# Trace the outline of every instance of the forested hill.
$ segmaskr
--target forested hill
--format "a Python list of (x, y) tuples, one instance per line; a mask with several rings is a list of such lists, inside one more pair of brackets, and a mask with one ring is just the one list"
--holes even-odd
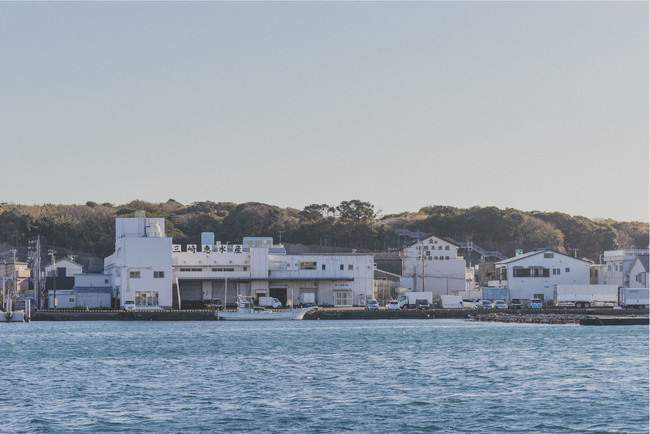
[(39, 205), (0, 204), (0, 251), (15, 246), (24, 254), (29, 240), (41, 235), (44, 248), (56, 248), (59, 254), (86, 254), (106, 257), (114, 251), (114, 217), (132, 217), (137, 210), (145, 210), (148, 217), (165, 217), (166, 231), (175, 243), (200, 243), (200, 232), (214, 232), (217, 240), (233, 243), (241, 242), (243, 236), (273, 236), (277, 243), (281, 233), (283, 243), (332, 246), (369, 251), (381, 251), (397, 247), (406, 240), (394, 231), (404, 229), (429, 233), (462, 241), (471, 240), (486, 249), (500, 251), (509, 257), (517, 247), (528, 251), (543, 246), (595, 260), (606, 250), (622, 248), (648, 248), (648, 223), (591, 219), (554, 212), (528, 212), (490, 207), (464, 209), (444, 206), (428, 206), (415, 213), (405, 213), (377, 218), (373, 204), (357, 200), (345, 201), (337, 205), (313, 204), (301, 210), (258, 203), (200, 202), (184, 205), (172, 199), (164, 203), (132, 202), (124, 205), (100, 204), (88, 202), (84, 205)]

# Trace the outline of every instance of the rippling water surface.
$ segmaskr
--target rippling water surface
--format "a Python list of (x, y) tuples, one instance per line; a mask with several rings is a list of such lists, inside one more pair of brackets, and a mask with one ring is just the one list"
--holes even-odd
[(252, 323), (222, 322), (60, 322), (21, 324), (0, 324), (0, 348), (3, 371), (0, 377), (0, 431), (60, 432), (81, 431), (177, 432), (186, 431), (405, 432), (433, 431), (456, 432), (648, 432), (649, 404), (648, 369), (648, 327), (595, 327), (486, 323), (472, 323), (456, 320), (391, 320), (383, 321), (300, 321)]

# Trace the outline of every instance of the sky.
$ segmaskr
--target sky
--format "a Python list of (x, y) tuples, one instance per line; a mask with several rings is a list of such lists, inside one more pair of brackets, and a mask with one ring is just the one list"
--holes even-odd
[(372, 203), (381, 214), (412, 212), (429, 205), (480, 206), (559, 212), (596, 218), (649, 221), (648, 2), (484, 2), (202, 2), (0, 3), (0, 143), (2, 170), (0, 201), (24, 204), (107, 202), (120, 205), (137, 199), (160, 203), (172, 198), (186, 205), (196, 201), (258, 202), (301, 209), (311, 203), (335, 204), (355, 198)]

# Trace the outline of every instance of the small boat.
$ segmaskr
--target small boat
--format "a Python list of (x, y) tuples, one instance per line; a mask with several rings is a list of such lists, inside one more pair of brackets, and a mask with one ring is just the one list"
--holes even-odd
[(24, 322), (24, 319), (25, 315), (24, 311), (7, 311), (9, 312), (0, 311), (0, 322)]
[(236, 311), (229, 311), (225, 310), (216, 312), (218, 319), (225, 320), (237, 320), (241, 321), (258, 320), (293, 320), (302, 319), (305, 313), (318, 307), (310, 307), (299, 309), (295, 309), (279, 311), (268, 310), (260, 307), (255, 307), (249, 297), (239, 296), (238, 298)]

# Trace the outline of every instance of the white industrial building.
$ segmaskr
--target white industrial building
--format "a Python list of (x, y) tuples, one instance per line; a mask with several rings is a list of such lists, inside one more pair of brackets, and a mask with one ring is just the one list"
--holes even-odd
[(313, 294), (313, 299), (317, 304), (339, 306), (365, 305), (367, 300), (373, 296), (373, 255), (323, 254), (287, 255), (282, 247), (273, 245), (272, 238), (245, 238), (242, 245), (228, 245), (213, 241), (213, 234), (203, 233), (201, 249), (194, 245), (186, 245), (184, 252), (181, 245), (173, 245), (174, 282), (177, 286), (182, 307), (198, 307), (204, 303), (217, 299), (233, 303), (238, 295), (250, 296), (256, 299), (260, 297), (276, 297), (286, 306), (299, 305), (305, 294)]
[(198, 308), (217, 299), (234, 303), (238, 294), (257, 298), (266, 296), (278, 298), (285, 306), (299, 304), (306, 294), (313, 294), (313, 300), (320, 305), (347, 306), (364, 305), (373, 294), (373, 256), (350, 254), (287, 255), (282, 247), (274, 246), (271, 238), (245, 238), (243, 244), (230, 245), (214, 241), (214, 233), (202, 233), (201, 245), (189, 244), (183, 249), (181, 245), (173, 244), (164, 232), (164, 218), (147, 218), (141, 213), (134, 218), (116, 218), (115, 252), (104, 260), (104, 273), (109, 277), (113, 290), (113, 297), (119, 299), (121, 307), (132, 304), (141, 309), (167, 307)]
[(116, 298), (113, 293), (112, 275), (90, 273), (88, 274), (79, 274), (74, 276), (74, 286), (73, 290), (74, 294), (76, 307), (95, 308), (112, 308), (112, 298)]
[(458, 294), (466, 291), (466, 264), (464, 258), (458, 255), (458, 245), (435, 236), (431, 236), (410, 244), (401, 250), (402, 264), (402, 287), (415, 291), (426, 291), (431, 292), (435, 295)]
[(571, 284), (588, 285), (590, 281), (590, 269), (591, 261), (584, 259), (576, 258), (548, 249), (540, 249), (495, 263), (497, 281), (490, 282), (490, 286), (500, 286), (508, 288), (511, 298), (528, 299), (538, 298), (544, 301), (553, 300), (555, 284)]
[(54, 301), (56, 296), (56, 307), (60, 309), (63, 308), (112, 308), (113, 289), (110, 275), (92, 273), (90, 274), (78, 274), (74, 275), (74, 285), (72, 289), (64, 289), (48, 290), (48, 306), (55, 307)]
[(172, 275), (171, 238), (165, 236), (165, 223), (163, 218), (146, 218), (143, 213), (137, 213), (135, 218), (116, 218), (115, 252), (104, 260), (104, 273), (111, 276), (114, 289), (114, 294), (120, 301), (120, 306), (124, 307), (125, 303), (140, 308), (172, 307)]

